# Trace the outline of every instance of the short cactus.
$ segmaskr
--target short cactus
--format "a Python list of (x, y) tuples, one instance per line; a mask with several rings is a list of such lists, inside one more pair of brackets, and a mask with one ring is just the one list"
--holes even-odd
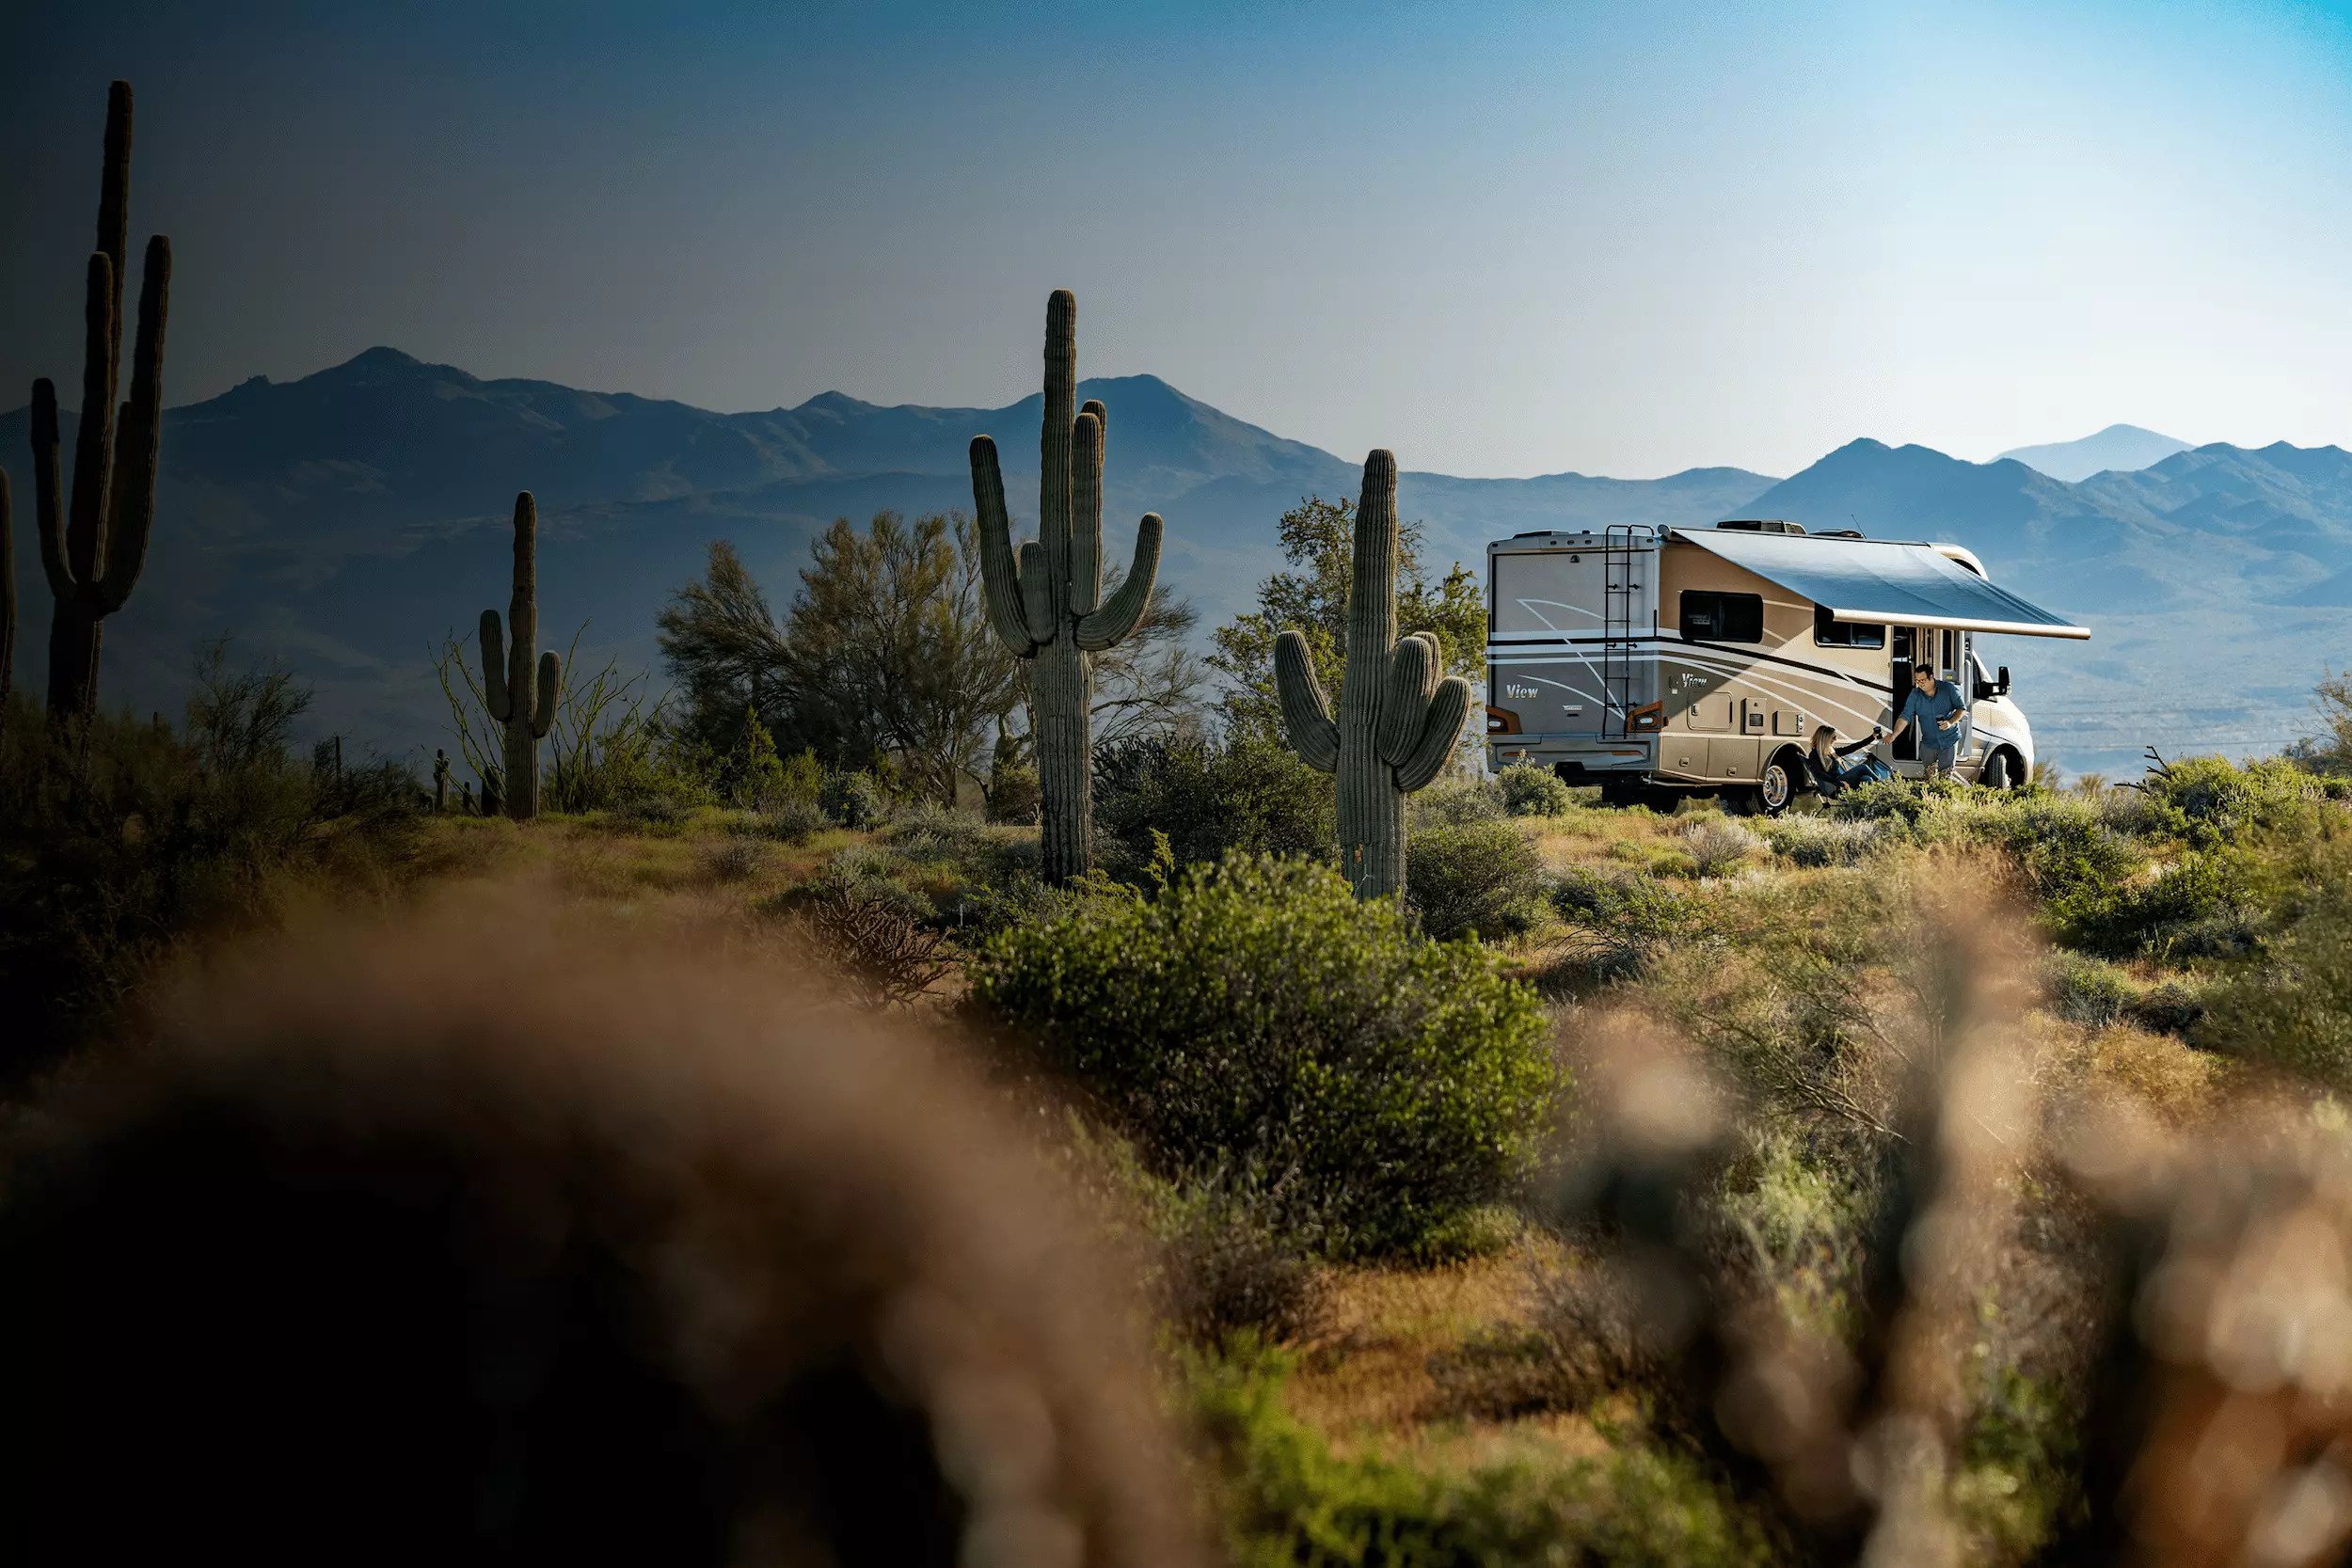
[(1105, 409), (1098, 400), (1075, 410), (1075, 296), (1064, 289), (1050, 295), (1046, 329), (1039, 537), (1013, 548), (995, 445), (985, 434), (973, 438), (970, 452), (989, 623), (1017, 657), (1032, 660), (1030, 706), (1041, 802), (1041, 866), (1050, 880), (1066, 881), (1085, 874), (1091, 866), (1091, 750), (1092, 654), (1115, 645), (1135, 631), (1149, 604), (1156, 577), (1163, 524), (1156, 513), (1140, 519), (1132, 567), (1106, 601), (1102, 594), (1102, 513)]
[(1461, 677), (1439, 677), (1443, 656), (1436, 638), (1423, 632), (1398, 641), (1394, 589), (1399, 549), (1396, 506), (1397, 468), (1391, 452), (1375, 449), (1367, 459), (1356, 522), (1343, 684), (1338, 720), (1315, 674), (1306, 638), (1296, 629), (1283, 631), (1277, 644), (1277, 682), (1286, 731), (1295, 751), (1311, 765), (1338, 778), (1337, 811), (1343, 870), (1359, 898), (1402, 895), (1406, 886), (1405, 797), (1429, 784), (1445, 765), (1462, 733), (1471, 690)]
[(170, 242), (160, 234), (148, 240), (129, 396), (118, 405), (132, 124), (132, 92), (127, 83), (117, 81), (110, 91), (97, 239), (86, 277), (85, 365), (70, 505), (60, 481), (59, 420), (55, 385), (44, 377), (33, 388), (30, 426), (40, 554), (55, 602), (49, 654), (48, 707), (53, 721), (84, 721), (94, 712), (103, 619), (122, 609), (143, 568), (153, 518), (162, 413), (160, 379), (171, 264)]
[(496, 610), (485, 610), (481, 618), (480, 635), (486, 703), (491, 718), (504, 728), (500, 797), (505, 815), (517, 822), (535, 818), (539, 797), (537, 742), (548, 734), (557, 706), (561, 671), (556, 653), (536, 654), (535, 537), (537, 521), (534, 497), (527, 491), (518, 494), (515, 502), (513, 587), (504, 637)]

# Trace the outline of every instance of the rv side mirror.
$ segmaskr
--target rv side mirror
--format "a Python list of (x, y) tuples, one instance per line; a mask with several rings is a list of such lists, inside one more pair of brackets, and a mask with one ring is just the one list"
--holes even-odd
[(2011, 680), (2010, 668), (2004, 665), (1998, 667), (1996, 678), (1997, 695), (2007, 695), (2010, 689)]

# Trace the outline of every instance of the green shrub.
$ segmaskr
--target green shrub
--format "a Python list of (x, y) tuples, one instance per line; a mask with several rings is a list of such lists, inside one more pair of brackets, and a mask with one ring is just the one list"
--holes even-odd
[(79, 735), (56, 731), (21, 693), (0, 709), (0, 1086), (46, 1068), (104, 1028), (165, 948), (188, 933), (266, 924), (277, 919), (286, 880), (314, 880), (349, 896), (396, 879), (411, 862), (425, 801), (421, 786), (399, 768), (374, 763), (323, 775), (289, 749), (292, 731), (309, 697), (283, 670), (230, 670), (220, 645), (201, 656), (185, 730), (101, 713)]
[(1233, 850), (1263, 854), (1328, 856), (1336, 840), (1334, 786), (1331, 776), (1316, 771), (1285, 746), (1267, 739), (1246, 737), (1216, 741), (1183, 736), (1138, 737), (1099, 748), (1094, 768), (1095, 829), (1116, 867), (1134, 871), (1151, 863), (1155, 848), (1154, 831), (1165, 835), (1178, 864), (1213, 863)]
[(1931, 797), (1920, 787), (1899, 778), (1864, 784), (1839, 793), (1824, 804), (1824, 813), (1836, 819), (1854, 821), (1899, 821), (1907, 827), (1918, 821), (1928, 809)]
[(1764, 842), (1747, 827), (1720, 816), (1694, 816), (1681, 828), (1677, 836), (1698, 877), (1708, 879), (1725, 876), (1744, 865), (1750, 856), (1764, 847)]
[(1565, 815), (1574, 808), (1574, 794), (1551, 768), (1531, 764), (1517, 764), (1502, 768), (1498, 780), (1505, 811), (1511, 816), (1552, 817)]
[(2144, 876), (2120, 883), (2073, 885), (2048, 904), (2056, 935), (2066, 943), (2106, 957), (2182, 959), (2227, 956), (2246, 951), (2254, 940), (2259, 903), (2251, 863), (2238, 851), (2191, 851)]
[(2122, 1020), (2138, 994), (2138, 989), (2127, 974), (2105, 961), (2074, 953), (2061, 952), (2051, 954), (2046, 972), (2051, 1011), (2063, 1020), (2092, 1030), (2104, 1030)]
[(1408, 798), (1410, 829), (1417, 833), (1424, 829), (1463, 826), (1500, 821), (1506, 816), (1503, 794), (1495, 782), (1478, 777), (1449, 776)]
[(1544, 890), (1541, 862), (1521, 832), (1506, 821), (1425, 828), (1412, 836), (1408, 847), (1407, 895), (1426, 936), (1442, 941), (1463, 936), (1496, 938), (1525, 930), (1540, 916)]
[(1639, 872), (1605, 872), (1590, 866), (1575, 866), (1563, 873), (1553, 887), (1552, 901), (1556, 913), (1570, 923), (1646, 942), (1659, 942), (1682, 934), (1691, 927), (1696, 911), (1689, 897), (1654, 877)]
[(2278, 1067), (2340, 1089), (2352, 1087), (2352, 889), (2347, 889), (2344, 864), (2323, 865), (2310, 879), (2310, 893), (2283, 913), (2282, 927), (2264, 943), (2258, 955), (2228, 974), (2204, 995), (2205, 1014), (2193, 1032), (2197, 1043), (2233, 1055)]
[(1544, 1012), (1529, 989), (1502, 979), (1494, 961), (1473, 944), (1417, 939), (1392, 902), (1357, 902), (1334, 870), (1302, 862), (1238, 855), (1178, 879), (1155, 899), (1090, 898), (1045, 921), (1014, 927), (985, 942), (969, 971), (974, 1000), (1032, 1037), (1045, 1062), (1089, 1088), (1163, 1175), (1196, 1173), (1236, 1160), (1318, 1199), (1328, 1249), (1340, 1256), (1411, 1251), (1466, 1211), (1508, 1191), (1522, 1177), (1554, 1112), (1559, 1082)]
[(1013, 762), (1000, 755), (993, 764), (985, 794), (987, 816), (991, 822), (1013, 825), (1033, 825), (1039, 820), (1042, 796), (1037, 769), (1031, 764)]
[(879, 779), (866, 770), (830, 771), (825, 777), (819, 803), (826, 814), (843, 827), (858, 831), (872, 831), (885, 824), (894, 805)]
[(816, 799), (787, 794), (757, 814), (753, 824), (757, 832), (786, 844), (798, 844), (834, 826)]
[(2309, 773), (2283, 759), (2268, 758), (2238, 766), (2217, 755), (2188, 758), (2150, 773), (2140, 788), (2156, 814), (2149, 826), (2205, 848), (2234, 843), (2251, 830), (2286, 831), (2308, 825), (2324, 792)]
[(1887, 832), (1883, 819), (1848, 819), (1813, 813), (1765, 819), (1751, 827), (1776, 856), (1803, 869), (1856, 865), (1902, 834)]
[(1217, 1496), (1232, 1560), (1252, 1565), (1297, 1564), (1319, 1568), (1456, 1568), (1506, 1563), (1607, 1563), (1646, 1568), (1722, 1568), (1770, 1561), (1770, 1539), (1686, 1454), (1637, 1446), (1549, 1465), (1526, 1462), (1480, 1465), (1466, 1471), (1426, 1469), (1372, 1453), (1342, 1458), (1322, 1434), (1289, 1413), (1281, 1393), (1294, 1361), (1281, 1352), (1242, 1342), (1221, 1355), (1191, 1355), (1184, 1365), (1192, 1416), (1214, 1457)]

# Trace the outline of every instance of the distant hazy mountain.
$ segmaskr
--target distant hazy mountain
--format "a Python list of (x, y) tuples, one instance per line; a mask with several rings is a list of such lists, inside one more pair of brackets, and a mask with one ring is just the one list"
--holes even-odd
[(2082, 481), (2106, 470), (2130, 471), (2147, 467), (2177, 452), (2188, 450), (2190, 444), (2132, 424), (2113, 424), (2093, 435), (2074, 441), (2022, 447), (2000, 453), (2000, 460), (2016, 460), (2050, 477), (2068, 482)]

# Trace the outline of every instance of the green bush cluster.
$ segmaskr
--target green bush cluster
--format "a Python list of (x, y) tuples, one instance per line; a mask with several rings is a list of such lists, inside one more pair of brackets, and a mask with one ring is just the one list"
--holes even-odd
[(2340, 850), (2305, 868), (2304, 892), (2280, 911), (2277, 927), (2252, 959), (2233, 967), (2207, 994), (2207, 1011), (2193, 1034), (2198, 1043), (2238, 1057), (2269, 1065), (2340, 1089), (2352, 1088), (2352, 885), (2344, 857)]
[(2185, 759), (2151, 773), (2140, 789), (2153, 810), (2151, 829), (2203, 848), (2232, 844), (2249, 832), (2291, 831), (2308, 825), (2326, 791), (2313, 776), (2282, 758), (2262, 759), (2241, 766), (2217, 755)]
[(1032, 1038), (1044, 1062), (1087, 1088), (1163, 1175), (1196, 1174), (1219, 1161), (1242, 1161), (1295, 1192), (1314, 1195), (1327, 1249), (1338, 1256), (1408, 1253), (1436, 1246), (1472, 1209), (1514, 1189), (1553, 1118), (1563, 1083), (1549, 1049), (1549, 1025), (1533, 991), (1502, 978), (1494, 960), (1473, 943), (1421, 940), (1390, 901), (1358, 902), (1334, 870), (1308, 863), (1238, 854), (1178, 879), (1154, 898), (1087, 898), (1047, 919), (1011, 927), (984, 942), (969, 970), (974, 1000)]
[(1493, 781), (1474, 776), (1454, 776), (1439, 780), (1408, 799), (1409, 822), (1415, 834), (1427, 829), (1466, 826), (1500, 821), (1507, 815), (1502, 788)]
[(1438, 941), (1471, 935), (1491, 940), (1527, 930), (1541, 915), (1545, 887), (1542, 863), (1521, 831), (1510, 822), (1497, 820), (1421, 828), (1410, 839), (1407, 866), (1407, 897), (1426, 935)]
[(1216, 740), (1191, 736), (1138, 737), (1099, 748), (1094, 768), (1095, 827), (1108, 860), (1124, 871), (1148, 865), (1155, 850), (1154, 832), (1164, 834), (1178, 864), (1210, 863), (1235, 850), (1263, 854), (1327, 856), (1337, 839), (1332, 778), (1308, 766), (1291, 749), (1270, 739), (1244, 736)]
[(1566, 815), (1576, 807), (1574, 794), (1551, 768), (1530, 764), (1517, 764), (1504, 768), (1497, 777), (1503, 804), (1508, 815), (1523, 816), (1555, 817)]

